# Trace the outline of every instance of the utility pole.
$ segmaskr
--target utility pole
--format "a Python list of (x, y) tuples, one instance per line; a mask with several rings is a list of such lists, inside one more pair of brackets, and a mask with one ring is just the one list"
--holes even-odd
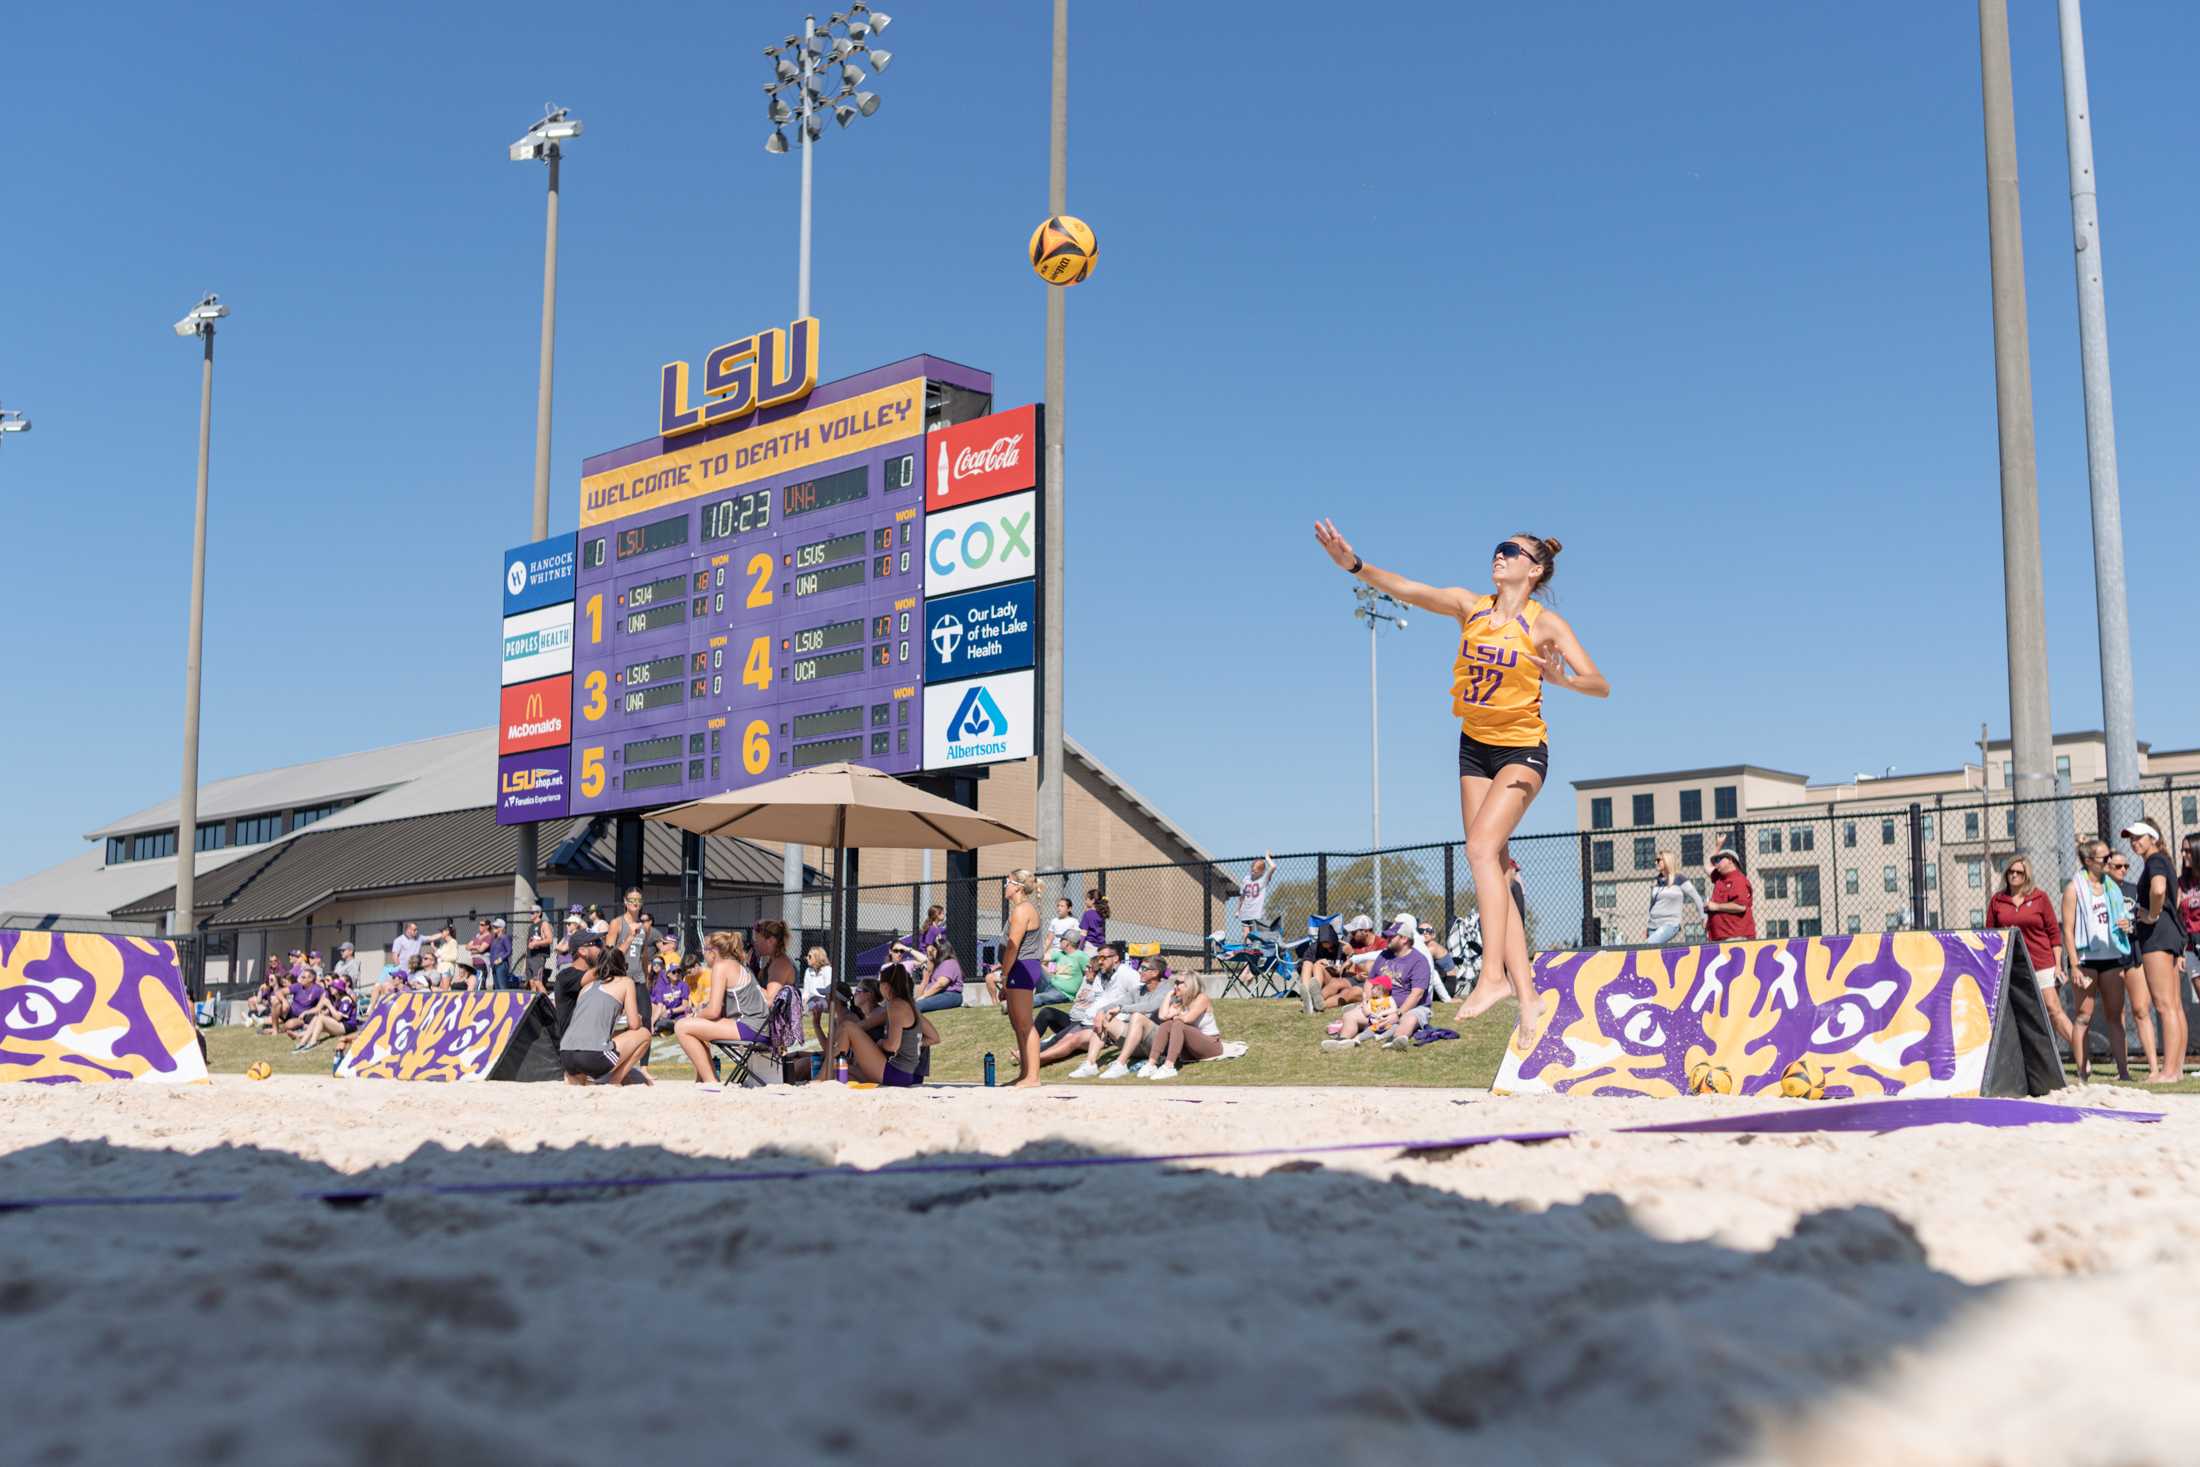
[(2089, 480), (2103, 715), (2112, 828), (2120, 830), (2142, 816), (2133, 701), (2133, 676), (2107, 336), (2103, 273), (2082, 24), (2078, 0), (2059, 0), (2060, 38), (2071, 197)]
[[(2032, 397), (2006, 0), (1978, 0), (2003, 538), (2006, 649), (2012, 737), (2011, 792), (2013, 801), (2044, 800), (2053, 794), (2052, 745)], [(2016, 849), (2037, 860), (2042, 842), (2030, 833), (2037, 821), (2020, 818)]]
[[(1047, 291), (1044, 379), (1046, 476), (1044, 494), (1043, 657), (1035, 821), (1036, 867), (1040, 872), (1064, 868), (1064, 731), (1063, 727), (1065, 562), (1066, 322), (1066, 289), (1052, 286)], [(1049, 217), (1067, 213), (1066, 158), (1069, 0), (1054, 0), (1053, 12), (1049, 196)]]

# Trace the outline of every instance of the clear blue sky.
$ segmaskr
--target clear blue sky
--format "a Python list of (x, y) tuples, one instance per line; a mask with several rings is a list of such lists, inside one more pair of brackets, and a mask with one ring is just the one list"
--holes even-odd
[[(1946, 768), (2007, 721), (1976, 34), (1968, 5), (1430, 6), (1415, 60), (1406, 25), (1344, 24), (1335, 5), (1278, 3), (1187, 25), (1178, 6), (1084, 3), (1073, 39), (1071, 202), (1103, 239), (1099, 273), (1070, 296), (1070, 729), (1217, 852), (1355, 844), (1366, 832), (1366, 639), (1307, 527), (1330, 512), (1371, 558), (1431, 581), (1478, 577), (1494, 538), (1527, 529), (1566, 540), (1559, 600), (1616, 686), (1606, 704), (1552, 695), (1553, 779), (1528, 828), (1571, 824), (1570, 778), (1743, 759), (1831, 778), (1865, 767)], [(553, 529), (575, 524), (579, 460), (650, 431), (656, 366), (792, 314), (797, 166), (764, 153), (760, 54), (801, 12), (757, 5), (543, 5), (527, 7), (30, 6), (10, 19), (0, 108), (9, 210), (0, 400), (37, 421), (0, 449), (15, 694), (0, 773), (0, 879), (74, 854), (80, 833), (175, 788), (198, 363), (168, 326), (207, 288), (236, 307), (218, 347), (203, 774), (211, 778), (491, 721), (500, 550), (526, 537), (543, 178), (503, 152), (549, 99), (587, 120), (566, 170)], [(1044, 293), (1020, 253), (1045, 204), (1047, 4), (905, 6), (879, 114), (819, 148), (816, 295), (830, 377), (924, 350), (993, 369), (1004, 405), (1040, 395)], [(2166, 748), (2200, 743), (2200, 689), (2184, 652), (2200, 417), (2192, 408), (2198, 6), (2096, 3), (2090, 41), (2142, 736)], [(2055, 722), (2099, 726), (2096, 652), (2054, 5), (2021, 0), (2014, 29)], [(1384, 645), (1386, 836), (1456, 835), (1446, 627), (1425, 616)]]

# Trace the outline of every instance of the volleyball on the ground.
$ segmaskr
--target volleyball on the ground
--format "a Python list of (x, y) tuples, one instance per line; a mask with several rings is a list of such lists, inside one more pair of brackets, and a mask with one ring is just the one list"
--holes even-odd
[(1030, 242), (1030, 256), (1033, 269), (1048, 283), (1059, 286), (1075, 285), (1090, 275), (1097, 259), (1098, 249), (1095, 233), (1084, 221), (1073, 216), (1059, 215), (1047, 218), (1033, 233)]
[(1699, 1062), (1689, 1070), (1690, 1091), (1697, 1094), (1733, 1094), (1736, 1090), (1735, 1080), (1729, 1069), (1704, 1062)]
[(1799, 1058), (1783, 1070), (1780, 1085), (1781, 1094), (1790, 1098), (1823, 1099), (1826, 1080), (1825, 1070), (1817, 1063), (1809, 1058)]
[(269, 1078), (273, 1073), (271, 1065), (267, 1061), (262, 1060), (252, 1062), (244, 1072), (246, 1078), (257, 1081)]

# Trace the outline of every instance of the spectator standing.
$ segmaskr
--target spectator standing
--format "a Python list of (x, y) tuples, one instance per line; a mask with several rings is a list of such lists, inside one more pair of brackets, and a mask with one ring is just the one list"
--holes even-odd
[(622, 910), (608, 925), (606, 932), (606, 948), (627, 952), (630, 971), (637, 971), (643, 950), (637, 941), (641, 929), (643, 914), (643, 893), (637, 888), (625, 892)]
[(922, 980), (915, 989), (914, 1000), (920, 1014), (962, 1007), (964, 976), (957, 952), (950, 939), (940, 936), (927, 946)]
[(809, 1014), (819, 1050), (825, 1049), (830, 1039), (826, 1025), (834, 979), (834, 972), (825, 949), (817, 944), (806, 951), (802, 985), (805, 1012)]
[(490, 951), (493, 939), (490, 919), (477, 919), (477, 931), (466, 945), (468, 964), (480, 981), (478, 986), (487, 987), (494, 986), (487, 980), (490, 969)]
[(493, 919), (490, 925), (490, 939), (486, 950), (487, 976), (484, 986), (493, 989), (511, 988), (511, 963), (513, 946), (505, 918), (500, 916)]
[(461, 967), (467, 965), (467, 954), (465, 946), (455, 936), (455, 923), (447, 921), (436, 935), (433, 943), (439, 972), (447, 979), (455, 977)]
[(1081, 926), (1070, 898), (1065, 895), (1057, 899), (1054, 915), (1047, 924), (1047, 942), (1042, 961), (1058, 950), (1071, 932), (1081, 932)]
[(915, 936), (914, 946), (921, 950), (930, 948), (945, 936), (945, 910), (942, 905), (934, 904), (928, 908), (923, 925)]
[(2133, 935), (2147, 993), (2160, 1027), (2160, 1067), (2144, 1083), (2165, 1084), (2181, 1081), (2187, 1052), (2188, 1036), (2180, 973), (2185, 937), (2177, 912), (2177, 881), (2161, 834), (2150, 822), (2141, 820), (2119, 834), (2143, 864), (2137, 885)]
[(1237, 911), (1240, 923), (1249, 935), (1256, 927), (1274, 933), (1279, 925), (1267, 915), (1267, 904), (1275, 870), (1272, 851), (1254, 859), (1240, 888)]
[(423, 946), (416, 921), (403, 924), (402, 932), (392, 941), (389, 951), (392, 962), (410, 972), (413, 966), (412, 959), (420, 953)]
[(1713, 855), (1711, 899), (1705, 903), (1707, 939), (1712, 942), (1751, 940), (1757, 937), (1752, 886), (1742, 868), (1738, 854), (1730, 848), (1722, 847)]
[(356, 993), (363, 984), (362, 966), (356, 955), (354, 944), (345, 940), (338, 947), (338, 959), (333, 971), (333, 976), (342, 979)]
[(2049, 896), (2031, 881), (2029, 859), (2019, 854), (2005, 864), (2002, 887), (1989, 900), (1986, 925), (1991, 929), (2011, 929), (2020, 934), (2048, 1017), (2058, 1037), (2075, 1055), (2084, 1042), (2084, 1023), (2090, 1020), (2092, 1004), (2091, 988), (2077, 989), (2082, 1019), (2074, 1022), (2061, 1005), (2058, 984), (2065, 935)]
[(1098, 886), (1091, 886), (1086, 891), (1086, 907), (1080, 918), (1080, 923), (1084, 936), (1084, 946), (1095, 951), (1106, 939), (1106, 926), (1112, 915), (1110, 905)]
[[(2133, 980), (2129, 886), (2118, 878), (2115, 868), (2125, 863), (2113, 855), (2107, 841), (2096, 838), (2078, 843), (2079, 870), (2066, 893), (2062, 921), (2066, 936), (2066, 957), (2097, 989), (2111, 1057), (2120, 1080), (2130, 1080), (2125, 1013), (2127, 995), (2135, 1018), (2144, 1010), (2147, 1020), (2137, 1024), (2145, 1046), (2150, 1074), (2158, 1068), (2153, 1051), (2153, 1029), (2143, 979)], [(2078, 1064), (2081, 1079), (2090, 1071), (2089, 1052)]]
[(1650, 945), (1666, 945), (1675, 942), (1691, 911), (1696, 921), (1706, 920), (1708, 915), (1703, 897), (1694, 884), (1679, 874), (1677, 859), (1671, 851), (1659, 851), (1656, 856), (1656, 874), (1650, 899), (1644, 942)]
[(766, 1001), (775, 996), (780, 987), (798, 982), (800, 976), (788, 951), (790, 932), (785, 921), (775, 918), (768, 918), (758, 922), (753, 929), (756, 973), (765, 986)]
[(525, 980), (528, 987), (537, 987), (548, 974), (555, 952), (557, 938), (546, 908), (538, 906), (533, 916), (523, 958)]
[(2200, 976), (2200, 835), (2188, 835), (2183, 840), (2178, 886), (2178, 904), (2180, 921), (2186, 936), (2186, 964), (2188, 976)]

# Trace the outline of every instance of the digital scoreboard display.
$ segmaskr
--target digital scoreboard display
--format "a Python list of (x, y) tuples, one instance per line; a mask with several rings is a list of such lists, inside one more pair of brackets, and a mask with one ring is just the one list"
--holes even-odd
[(573, 815), (660, 806), (742, 787), (836, 760), (857, 760), (890, 773), (916, 773), (924, 764), (927, 405), (957, 401), (969, 418), (990, 400), (990, 376), (923, 357), (908, 365), (817, 387), (799, 410), (727, 431), (654, 439), (585, 463), (574, 589), (570, 810)]

